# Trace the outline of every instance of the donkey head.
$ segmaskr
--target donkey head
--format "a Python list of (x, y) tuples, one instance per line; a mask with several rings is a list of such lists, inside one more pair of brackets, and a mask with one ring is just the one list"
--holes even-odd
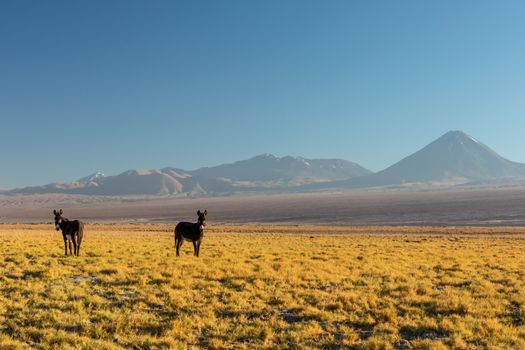
[(63, 212), (61, 208), (59, 211), (53, 210), (53, 212), (55, 216), (55, 227), (58, 232), (60, 230), (60, 226), (61, 222), (65, 219), (62, 216), (62, 214)]
[(197, 212), (198, 218), (198, 223), (202, 226), (206, 226), (205, 219), (206, 221), (207, 210), (206, 210), (203, 212), (202, 213), (199, 209)]

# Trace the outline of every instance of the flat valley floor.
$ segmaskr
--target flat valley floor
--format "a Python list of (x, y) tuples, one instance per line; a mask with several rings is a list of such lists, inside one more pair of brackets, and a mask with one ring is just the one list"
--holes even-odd
[(300, 226), (209, 226), (198, 258), (192, 256), (192, 243), (184, 243), (180, 257), (175, 256), (172, 225), (87, 225), (80, 257), (64, 256), (62, 238), (52, 225), (0, 225), (0, 349), (116, 349), (257, 348), (280, 349), (297, 348), (414, 349), (525, 348), (525, 228), (483, 228)]
[(148, 223), (172, 223), (196, 220), (196, 210), (208, 209), (208, 222), (215, 224), (251, 224), (370, 225), (459, 226), (525, 226), (525, 187), (511, 187), (463, 188), (423, 190), (385, 190), (268, 194), (237, 194), (229, 196), (205, 197), (157, 196), (127, 196), (121, 197), (54, 194), (28, 195), (0, 195), (0, 223), (29, 223), (48, 222), (53, 219), (52, 210), (63, 208), (66, 217), (82, 219), (91, 222), (118, 223), (125, 222)]

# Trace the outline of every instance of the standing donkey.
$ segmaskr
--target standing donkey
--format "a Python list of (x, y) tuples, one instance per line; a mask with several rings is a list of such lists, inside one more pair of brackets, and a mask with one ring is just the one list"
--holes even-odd
[(179, 256), (179, 250), (182, 245), (184, 240), (191, 241), (194, 247), (194, 256), (199, 256), (200, 248), (201, 243), (204, 235), (204, 227), (206, 226), (205, 219), (206, 221), (207, 209), (202, 213), (199, 209), (197, 212), (198, 218), (197, 223), (184, 222), (180, 222), (176, 225), (174, 239), (175, 237), (176, 255)]
[[(54, 210), (53, 212), (55, 216), (55, 226), (57, 231), (61, 230), (63, 236), (65, 248), (65, 255), (68, 255), (68, 242), (69, 244), (69, 250), (70, 254), (74, 254), (78, 256), (80, 251), (80, 246), (82, 241), (84, 224), (80, 221), (76, 220), (71, 221), (66, 218), (63, 218), (62, 215), (63, 212), (61, 208), (59, 211)], [(73, 242), (74, 251), (72, 251), (72, 244)]]

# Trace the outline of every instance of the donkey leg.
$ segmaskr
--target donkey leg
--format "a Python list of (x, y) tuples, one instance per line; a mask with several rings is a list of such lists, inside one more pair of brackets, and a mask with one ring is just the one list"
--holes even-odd
[(201, 243), (200, 239), (197, 243), (197, 258), (200, 254), (200, 249)]
[(68, 255), (67, 252), (67, 240), (64, 239), (65, 254), (67, 256)]
[(73, 242), (69, 241), (69, 249), (70, 255), (73, 255), (72, 247), (72, 243)]
[(77, 253), (77, 244), (75, 236), (73, 235), (72, 239), (74, 250), (74, 254), (76, 257)]
[(193, 241), (194, 251), (194, 256), (198, 256), (197, 244), (196, 241)]
[(176, 256), (179, 256), (179, 250), (182, 245), (183, 241), (182, 243), (182, 239), (178, 239), (176, 243)]
[(79, 256), (80, 252), (80, 239), (79, 242), (77, 244), (77, 256)]

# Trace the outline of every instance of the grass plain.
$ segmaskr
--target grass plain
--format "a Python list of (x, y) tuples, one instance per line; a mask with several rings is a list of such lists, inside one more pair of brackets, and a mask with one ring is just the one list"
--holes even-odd
[(209, 226), (198, 258), (193, 257), (192, 244), (184, 243), (180, 258), (175, 256), (171, 225), (87, 225), (80, 257), (64, 256), (61, 235), (50, 225), (0, 225), (0, 349), (106, 349), (267, 348), (272, 349), (297, 348), (414, 349), (525, 348), (525, 228), (507, 228), (371, 227), (303, 226)]

